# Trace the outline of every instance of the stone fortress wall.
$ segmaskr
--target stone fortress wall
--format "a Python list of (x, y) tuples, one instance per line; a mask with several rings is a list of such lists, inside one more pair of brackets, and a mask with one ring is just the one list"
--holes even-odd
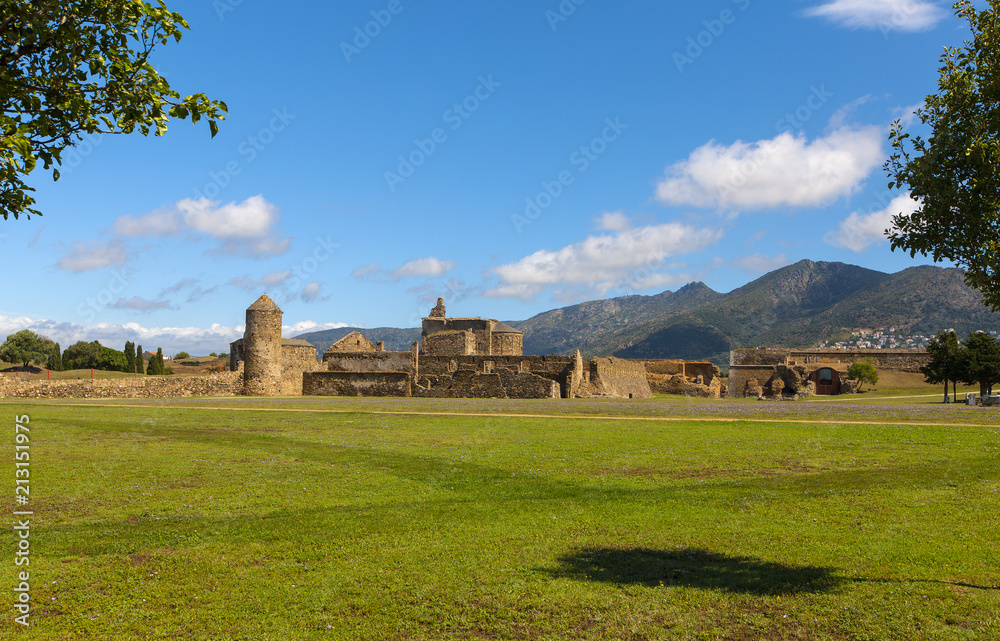
[(241, 372), (224, 372), (203, 376), (160, 376), (97, 380), (26, 381), (5, 376), (0, 377), (0, 398), (130, 398), (182, 398), (199, 396), (210, 397), (225, 397), (241, 395), (243, 391), (243, 378)]
[(636, 361), (614, 358), (582, 359), (578, 350), (573, 356), (523, 356), (523, 334), (496, 319), (446, 318), (442, 299), (424, 322), (423, 345), (415, 342), (408, 352), (390, 352), (355, 331), (334, 344), (321, 360), (317, 360), (315, 347), (307, 341), (281, 338), (282, 310), (265, 294), (246, 310), (245, 337), (230, 344), (230, 372), (197, 377), (179, 376), (67, 381), (30, 381), (0, 376), (0, 397), (23, 398), (178, 398), (194, 396), (283, 396), (316, 395), (508, 398), (649, 398), (652, 394), (650, 383), (659, 391), (718, 397), (718, 369), (709, 363), (674, 361)]
[(745, 348), (731, 351), (728, 384), (728, 396), (732, 398), (751, 396), (773, 396), (775, 387), (784, 384), (787, 395), (790, 391), (796, 395), (808, 395), (813, 393), (809, 388), (808, 380), (820, 368), (831, 368), (845, 378), (849, 366), (856, 362), (871, 360), (876, 369), (905, 372), (919, 372), (919, 368), (929, 362), (931, 356), (923, 349), (882, 350), (878, 349), (808, 349), (804, 350), (773, 348)]
[[(642, 364), (620, 359), (595, 359), (584, 364), (578, 352), (573, 356), (523, 356), (523, 333), (494, 319), (472, 318), (447, 318), (443, 300), (438, 298), (438, 303), (422, 323), (422, 350), (416, 342), (409, 352), (366, 352), (343, 351), (344, 345), (335, 345), (323, 356), (326, 371), (304, 373), (304, 389), (307, 394), (416, 396), (421, 397), (533, 398), (618, 397), (647, 398), (652, 396)], [(358, 381), (352, 388), (350, 380)]]

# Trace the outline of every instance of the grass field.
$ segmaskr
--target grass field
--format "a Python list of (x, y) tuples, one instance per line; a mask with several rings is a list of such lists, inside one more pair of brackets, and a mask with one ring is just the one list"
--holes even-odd
[(899, 401), (879, 403), (874, 394), (863, 402), (793, 403), (659, 399), (648, 401), (499, 401), (335, 398), (197, 399), (100, 403), (3, 401), (9, 429), (1, 445), (13, 505), (14, 416), (30, 415), (31, 624), (26, 632), (13, 623), (17, 538), (9, 527), (0, 541), (6, 561), (7, 615), (0, 638), (75, 639), (993, 639), (1000, 638), (1000, 552), (998, 546), (1000, 410)]

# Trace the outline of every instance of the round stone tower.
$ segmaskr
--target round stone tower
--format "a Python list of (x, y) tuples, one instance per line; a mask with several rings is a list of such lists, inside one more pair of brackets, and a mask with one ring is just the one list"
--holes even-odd
[(265, 293), (246, 310), (246, 324), (243, 344), (244, 358), (244, 396), (280, 396), (282, 377), (282, 311)]

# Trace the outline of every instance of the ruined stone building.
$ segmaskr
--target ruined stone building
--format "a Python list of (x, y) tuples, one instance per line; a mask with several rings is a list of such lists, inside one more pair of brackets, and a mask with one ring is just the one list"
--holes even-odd
[(421, 343), (414, 343), (408, 352), (374, 351), (360, 352), (352, 342), (339, 341), (323, 355), (324, 371), (305, 373), (303, 388), (306, 395), (334, 395), (501, 398), (547, 398), (606, 397), (645, 398), (652, 395), (641, 363), (612, 358), (584, 361), (578, 352), (572, 356), (524, 356), (523, 351), (523, 333), (495, 319), (475, 318), (448, 318), (442, 298), (422, 322)]
[(795, 398), (813, 395), (832, 395), (857, 392), (858, 383), (847, 380), (847, 367), (856, 362), (870, 360), (877, 369), (904, 372), (919, 372), (920, 367), (928, 363), (931, 356), (923, 349), (884, 350), (880, 349), (810, 349), (801, 350), (785, 349), (747, 348), (734, 350), (730, 353), (730, 368), (728, 382), (728, 396), (732, 398)]
[(316, 360), (316, 348), (308, 341), (282, 338), (282, 311), (265, 293), (247, 309), (244, 338), (230, 344), (230, 365), (232, 371), (243, 370), (243, 394), (249, 396), (302, 395), (303, 372), (318, 370), (322, 365)]
[(244, 372), (244, 394), (258, 396), (297, 395), (510, 398), (650, 398), (653, 392), (697, 396), (720, 397), (720, 370), (710, 363), (696, 363), (674, 360), (635, 361), (617, 358), (583, 359), (578, 350), (572, 355), (525, 356), (523, 352), (523, 333), (493, 318), (448, 318), (442, 298), (422, 322), (421, 340), (406, 351), (386, 351), (381, 341), (374, 343), (358, 331), (352, 332), (332, 345), (319, 361), (314, 346), (306, 341), (281, 338), (282, 312), (266, 294), (247, 309), (244, 338), (231, 344), (231, 370)]
[(494, 319), (472, 318), (447, 318), (442, 299), (423, 322), (422, 343), (414, 343), (408, 352), (385, 351), (381, 343), (374, 344), (357, 331), (336, 342), (317, 362), (313, 345), (305, 341), (281, 338), (282, 312), (266, 294), (248, 308), (244, 338), (231, 344), (231, 369), (244, 371), (244, 394), (259, 396), (296, 395), (456, 397), (491, 398), (561, 398), (594, 397), (642, 398), (652, 397), (643, 363), (614, 358), (600, 358), (584, 361), (578, 351), (572, 356), (524, 356), (522, 332)]

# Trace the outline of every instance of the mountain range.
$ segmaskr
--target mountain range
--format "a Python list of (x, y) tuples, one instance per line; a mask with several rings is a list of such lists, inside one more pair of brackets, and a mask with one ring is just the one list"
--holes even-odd
[[(586, 302), (545, 312), (523, 321), (506, 321), (524, 333), (525, 354), (567, 354), (579, 348), (585, 357), (612, 355), (627, 358), (674, 358), (711, 361), (726, 367), (731, 348), (757, 346), (802, 348), (848, 337), (852, 330), (894, 327), (905, 333), (930, 335), (952, 327), (962, 338), (971, 331), (1000, 329), (1000, 315), (984, 306), (979, 292), (966, 286), (961, 269), (919, 265), (892, 275), (848, 264), (804, 260), (765, 275), (729, 293), (717, 293), (699, 281), (651, 296), (636, 295)], [(360, 331), (372, 341), (382, 340), (390, 351), (407, 349), (420, 338), (420, 328), (343, 328), (299, 335), (315, 345), (320, 353), (351, 331)]]

